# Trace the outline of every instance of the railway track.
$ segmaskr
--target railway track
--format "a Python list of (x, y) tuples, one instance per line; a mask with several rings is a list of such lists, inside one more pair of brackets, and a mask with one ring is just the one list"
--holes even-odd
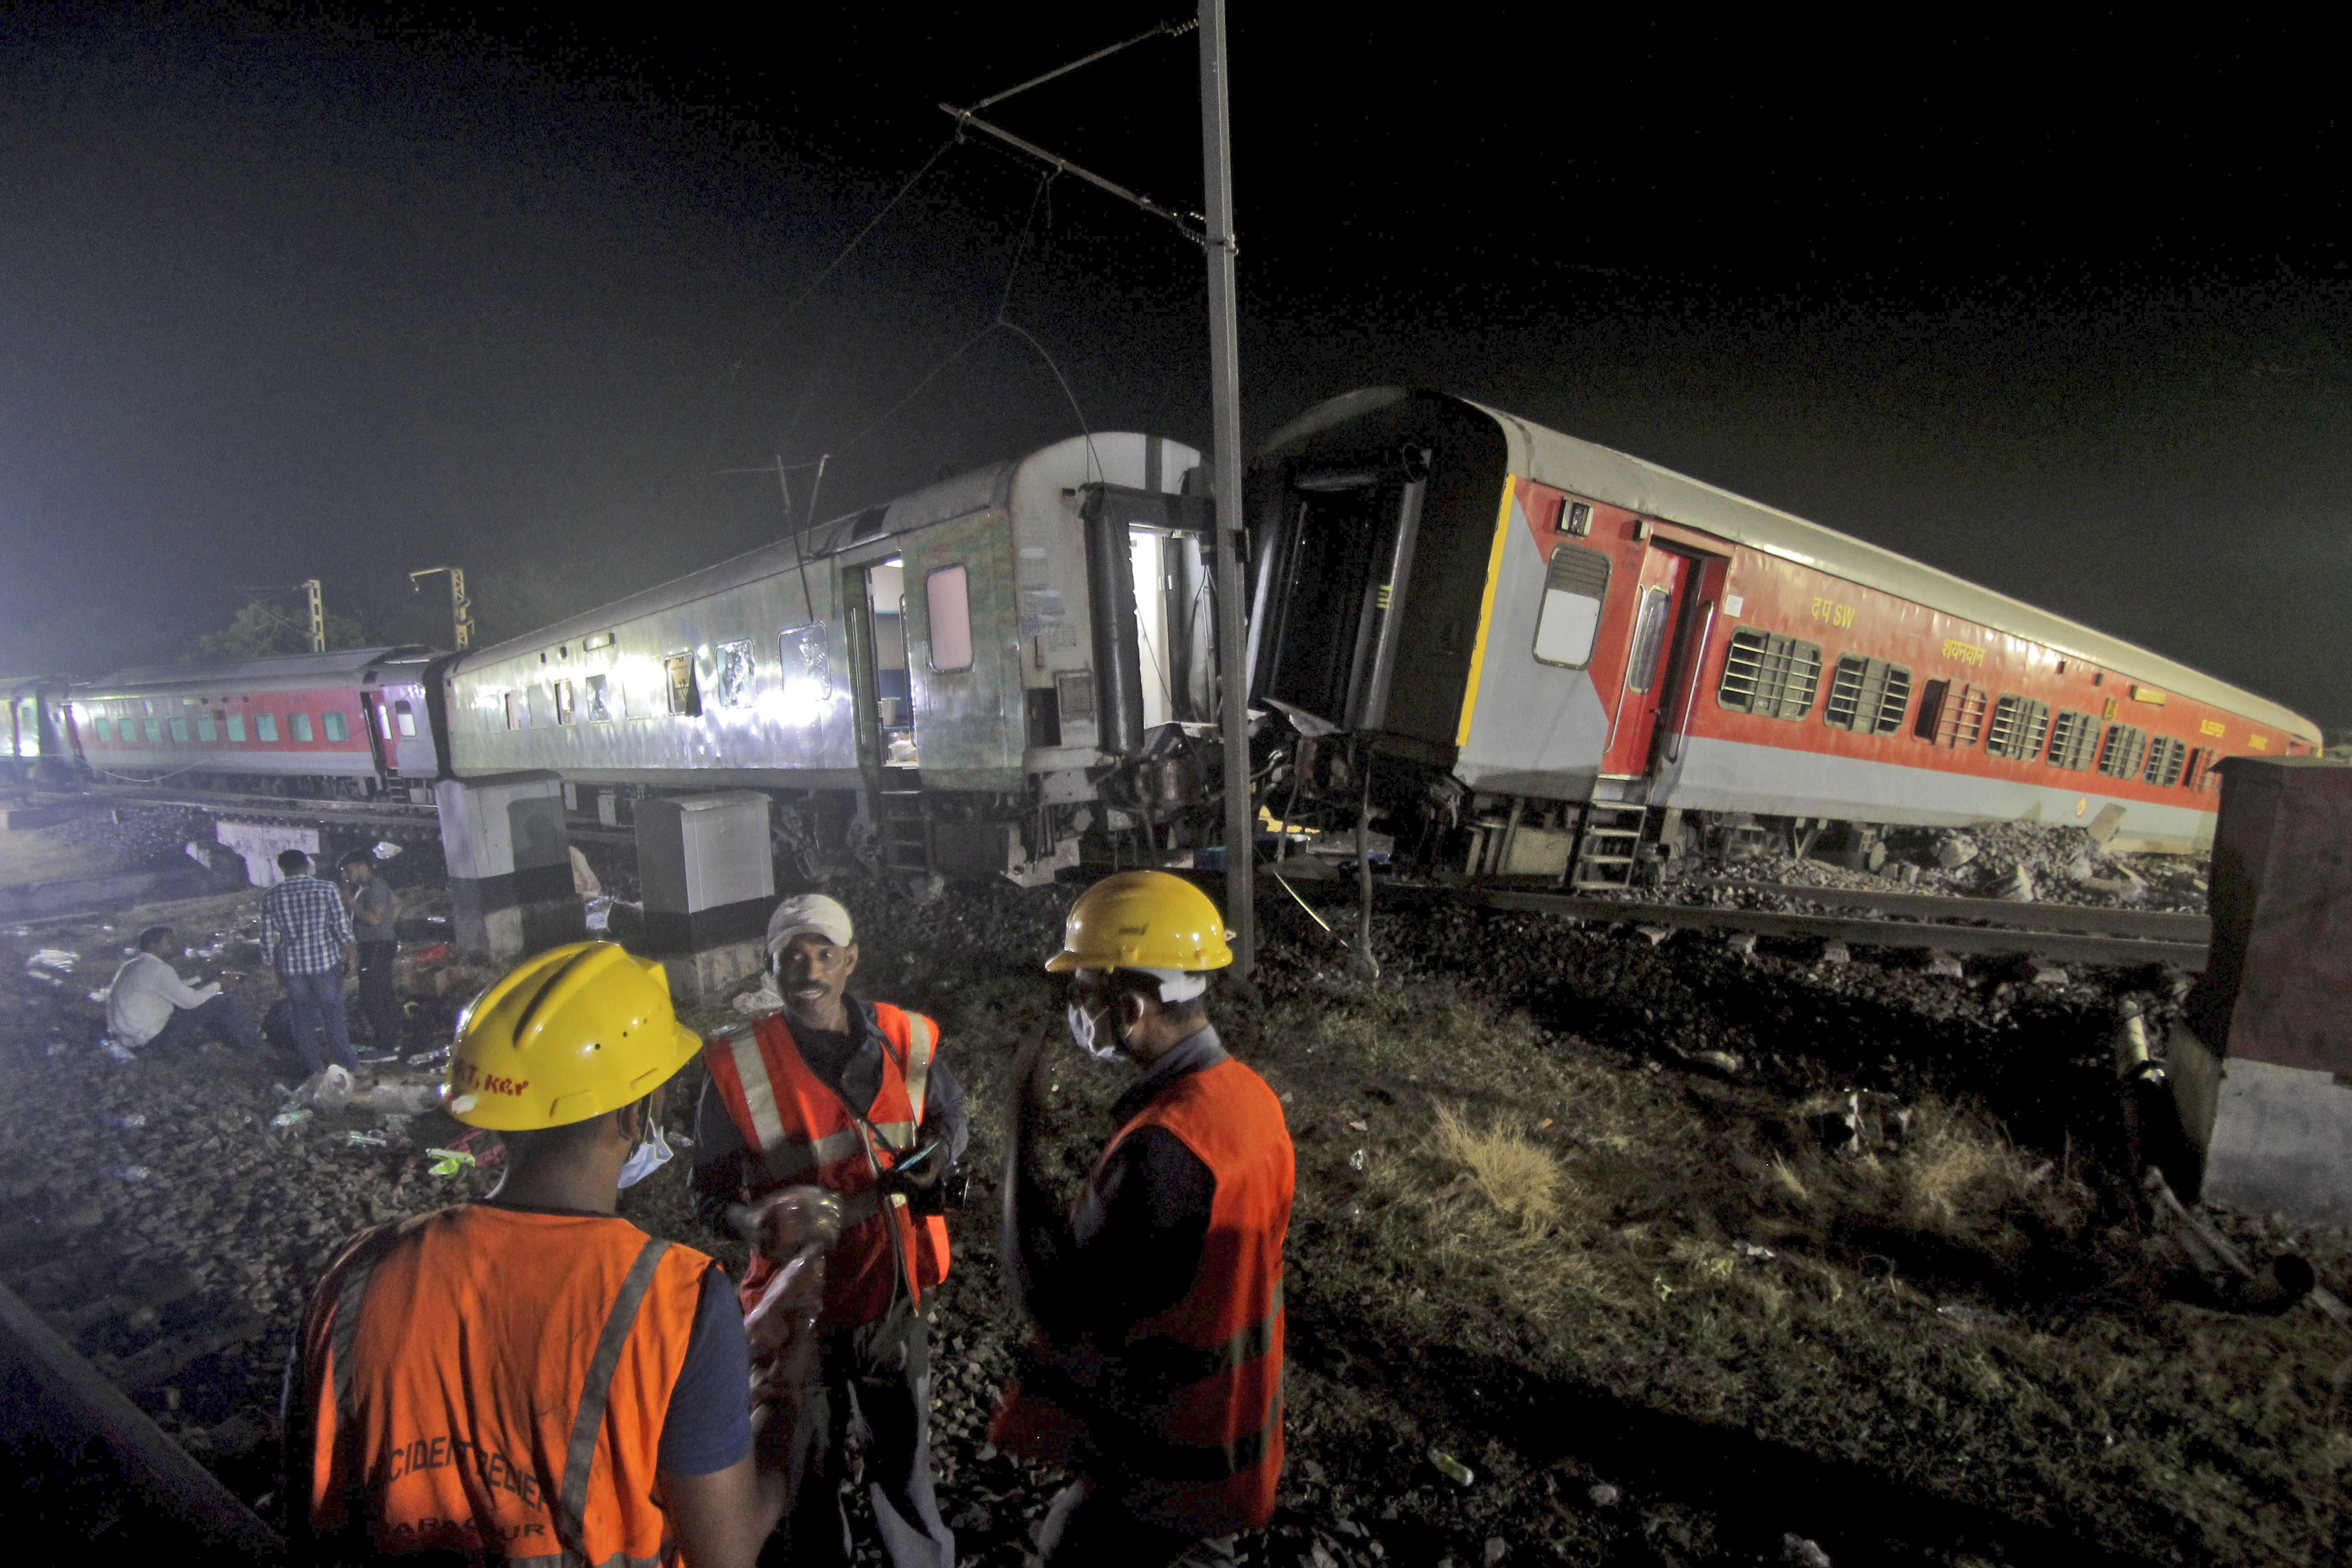
[[(353, 801), (136, 786), (98, 786), (81, 794), (40, 795), (39, 805), (64, 809), (92, 805), (154, 805), (201, 809), (238, 820), (310, 826), (361, 827), (381, 830), (438, 833), (437, 807), (428, 803)], [(566, 831), (576, 841), (634, 844), (634, 830), (572, 822)]]
[(1687, 930), (1740, 932), (1870, 948), (1924, 951), (1957, 955), (2032, 956), (2057, 962), (2124, 967), (2156, 964), (2193, 972), (2203, 969), (2210, 943), (2210, 923), (2204, 916), (1767, 883), (1716, 880), (1693, 884), (1699, 890), (1812, 903), (1853, 912), (1823, 913), (1570, 894), (1543, 887), (1468, 883), (1388, 882), (1380, 885), (1384, 895), (1455, 900), (1482, 907), (1547, 914), (1581, 922), (1635, 924), (1663, 934)]

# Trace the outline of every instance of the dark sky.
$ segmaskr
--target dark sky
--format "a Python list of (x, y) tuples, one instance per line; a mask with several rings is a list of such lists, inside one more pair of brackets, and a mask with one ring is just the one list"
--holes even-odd
[[(616, 24), (509, 7), (488, 24), (421, 8), (0, 8), (0, 666), (81, 669), (176, 655), (260, 585), (320, 575), (331, 604), (394, 634), (415, 623), (404, 573), (448, 560), (571, 600), (625, 592), (773, 537), (781, 522), (773, 479), (725, 471), (833, 453), (819, 509), (828, 515), (1071, 432), (1071, 405), (1034, 349), (998, 331), (907, 395), (1000, 310), (1045, 345), (1093, 427), (1142, 427), (1206, 442), (1201, 256), (1158, 222), (978, 141), (950, 146), (838, 272), (808, 285), (950, 134), (938, 100), (969, 101), (1173, 15), (1182, 0), (1068, 10), (877, 4), (736, 22), (696, 7)], [(1311, 400), (1371, 382), (1411, 381), (1479, 396), (1970, 575), (2352, 728), (2343, 605), (2352, 594), (2352, 310), (2339, 88), (2307, 31), (2221, 21), (2161, 37), (2145, 15), (1968, 30), (1602, 20), (1561, 5), (1351, 9), (1236, 1), (1234, 52), (1244, 416), (1253, 441)], [(1002, 106), (1004, 123), (1177, 206), (1198, 203), (1197, 56), (1192, 39), (1155, 41)]]

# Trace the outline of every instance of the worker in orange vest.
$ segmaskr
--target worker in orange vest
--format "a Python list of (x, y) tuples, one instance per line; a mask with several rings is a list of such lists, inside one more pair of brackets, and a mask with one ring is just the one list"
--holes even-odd
[[(845, 994), (859, 955), (849, 912), (835, 899), (809, 893), (782, 900), (768, 922), (768, 959), (782, 1008), (710, 1040), (704, 1054), (709, 1074), (697, 1116), (695, 1186), (698, 1212), (721, 1234), (741, 1229), (743, 1206), (786, 1184), (811, 1183), (839, 1195), (844, 1230), (829, 1253), (815, 1371), (801, 1408), (789, 1545), (795, 1568), (847, 1568), (853, 1551), (839, 1488), (853, 1415), (865, 1431), (864, 1468), (877, 1531), (895, 1568), (956, 1568), (954, 1537), (939, 1516), (929, 1444), (929, 1374), (928, 1332), (932, 1294), (949, 1271), (945, 1208), (959, 1201), (967, 1131), (962, 1089), (938, 1053), (938, 1028), (928, 1016)], [(747, 1303), (764, 1289), (772, 1266), (755, 1257), (742, 1288)]]
[[(664, 970), (605, 942), (562, 946), (528, 960), (496, 983), (460, 1016), (446, 1107), (458, 1121), (500, 1133), (508, 1172), (492, 1195), (367, 1231), (349, 1246), (313, 1293), (300, 1333), (301, 1378), (289, 1398), (288, 1445), (296, 1561), (348, 1563), (426, 1552), (473, 1560), (655, 1563), (684, 1558), (697, 1568), (751, 1568), (789, 1498), (783, 1451), (793, 1412), (746, 1414), (751, 1373), (743, 1319), (732, 1284), (709, 1257), (648, 1235), (614, 1213), (618, 1191), (659, 1164), (666, 1084), (702, 1046), (675, 1017)], [(821, 1281), (793, 1304), (806, 1356)]]
[(1048, 1075), (1044, 1045), (1032, 1046), (1014, 1069), (1024, 1086), (1008, 1154), (1003, 1251), (1039, 1331), (991, 1426), (1000, 1446), (1077, 1470), (1080, 1479), (1055, 1497), (1038, 1537), (1041, 1560), (1058, 1568), (1144, 1568), (1232, 1562), (1232, 1534), (1270, 1520), (1282, 1461), (1282, 1254), (1296, 1185), (1293, 1151), (1280, 1103), (1263, 1079), (1223, 1050), (1202, 1001), (1212, 972), (1232, 962), (1218, 910), (1196, 887), (1164, 871), (1117, 874), (1090, 887), (1068, 913), (1064, 948), (1046, 967), (1073, 976), (1068, 1028), (1091, 1058), (1128, 1062), (1140, 1076), (1111, 1109), (1116, 1128), (1066, 1220), (1036, 1165), (1036, 1124)]

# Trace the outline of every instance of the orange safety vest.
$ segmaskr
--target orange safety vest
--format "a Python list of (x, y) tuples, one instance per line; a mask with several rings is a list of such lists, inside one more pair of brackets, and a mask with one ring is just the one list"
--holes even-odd
[(1296, 1186), (1293, 1148), (1278, 1100), (1257, 1074), (1231, 1058), (1175, 1080), (1117, 1133), (1097, 1162), (1095, 1175), (1123, 1140), (1145, 1126), (1166, 1128), (1209, 1167), (1216, 1183), (1200, 1268), (1189, 1291), (1173, 1307), (1132, 1327), (1123, 1345), (1104, 1347), (1108, 1364), (1094, 1369), (1043, 1352), (1034, 1386), (1010, 1385), (989, 1434), (1000, 1446), (1055, 1463), (1085, 1467), (1094, 1449), (1076, 1407), (1107, 1406), (1148, 1428), (1154, 1442), (1112, 1456), (1118, 1474), (1095, 1478), (1114, 1484), (1139, 1517), (1208, 1537), (1264, 1526), (1272, 1516), (1283, 1458), (1282, 1389), (1285, 1343), (1280, 1262)]
[[(746, 1199), (789, 1183), (818, 1184), (839, 1194), (844, 1207), (844, 1233), (827, 1255), (822, 1321), (852, 1324), (874, 1321), (887, 1314), (900, 1282), (919, 1310), (949, 1272), (949, 1240), (944, 1217), (912, 1215), (902, 1194), (881, 1202), (878, 1173), (915, 1149), (938, 1034), (930, 1018), (877, 1002), (872, 1010), (886, 1042), (879, 1087), (861, 1119), (805, 1065), (782, 1014), (771, 1014), (711, 1040), (705, 1047), (705, 1065), (746, 1148), (760, 1151), (765, 1181), (743, 1193)], [(765, 1287), (777, 1267), (755, 1254), (740, 1288), (747, 1308)]]
[(677, 1556), (655, 1483), (662, 1426), (687, 1353), (709, 1257), (647, 1235), (619, 1216), (549, 1215), (466, 1204), (362, 1234), (332, 1267), (313, 1295), (303, 1323), (304, 1415), (310, 1426), (310, 1522), (319, 1538), (346, 1534), (359, 1519), (382, 1553), (448, 1551), (524, 1568), (653, 1568)]

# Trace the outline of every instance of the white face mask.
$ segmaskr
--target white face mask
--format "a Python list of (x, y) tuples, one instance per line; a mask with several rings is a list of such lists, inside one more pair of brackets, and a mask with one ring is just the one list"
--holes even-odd
[(619, 1174), (618, 1185), (625, 1190), (648, 1177), (672, 1158), (674, 1152), (667, 1143), (664, 1129), (656, 1122), (653, 1127), (650, 1138), (638, 1143), (629, 1156)]
[(1088, 1011), (1082, 1003), (1074, 1000), (1068, 1005), (1066, 1015), (1071, 1037), (1089, 1057), (1098, 1061), (1110, 1062), (1121, 1059), (1123, 1053), (1117, 1036), (1116, 1024), (1105, 1015)]

